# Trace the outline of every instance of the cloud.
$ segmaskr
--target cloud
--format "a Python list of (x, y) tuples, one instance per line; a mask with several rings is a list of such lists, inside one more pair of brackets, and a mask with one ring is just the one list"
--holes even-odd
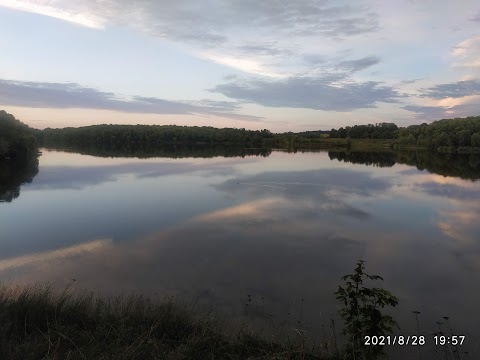
[(442, 84), (436, 85), (430, 88), (420, 90), (421, 94), (420, 97), (427, 97), (435, 99), (454, 98), (459, 98), (472, 95), (480, 95), (480, 80), (467, 80), (465, 81), (459, 81), (454, 83)]
[(238, 51), (249, 54), (254, 54), (266, 56), (291, 55), (293, 51), (289, 49), (284, 49), (280, 48), (274, 44), (248, 44), (237, 47)]
[(424, 120), (436, 120), (446, 118), (477, 116), (480, 112), (480, 81), (475, 79), (444, 84), (440, 84), (427, 88), (419, 89), (419, 97), (425, 99), (429, 99), (427, 104), (423, 105), (410, 105), (401, 107), (408, 111), (414, 112), (418, 114), (417, 118), (421, 118)]
[(416, 78), (418, 79), (414, 79), (404, 80), (399, 83), (401, 84), (413, 84), (421, 80), (424, 80), (421, 78)]
[(432, 106), (410, 105), (409, 105), (402, 107), (402, 108), (408, 111), (414, 112), (418, 114), (417, 118), (421, 118), (425, 120), (431, 120), (444, 118), (445, 112), (445, 108), (442, 107)]
[(313, 65), (324, 64), (328, 61), (327, 57), (325, 55), (315, 54), (304, 54), (302, 57), (303, 61), (309, 65)]
[(454, 67), (475, 68), (480, 67), (480, 34), (471, 38), (465, 40), (461, 42), (452, 49), (451, 55), (458, 60), (454, 65)]
[(477, 14), (471, 17), (470, 20), (476, 22), (480, 22), (480, 11), (478, 11)]
[[(0, 6), (49, 16), (92, 28), (101, 29), (110, 25), (130, 28), (157, 37), (183, 45), (185, 50), (196, 56), (220, 63), (240, 70), (266, 76), (272, 76), (290, 69), (292, 59), (300, 69), (303, 53), (311, 52), (312, 42), (318, 44), (325, 41), (337, 42), (363, 34), (379, 31), (379, 16), (366, 5), (357, 2), (349, 5), (341, 4), (332, 0), (303, 0), (287, 3), (272, 1), (234, 0), (230, 1), (210, 0), (208, 6), (193, 0), (166, 1), (144, 0), (140, 1), (112, 0), (107, 1), (85, 0), (70, 1), (64, 0), (51, 0), (47, 2), (43, 0), (0, 0)], [(253, 63), (258, 64), (254, 66), (245, 66)]]
[[(365, 6), (341, 5), (333, 1), (321, 0), (301, 0), (288, 4), (283, 3), (234, 0), (233, 1), (211, 0), (208, 7), (192, 0), (183, 0), (172, 2), (160, 2), (153, 0), (146, 0), (134, 2), (123, 0), (104, 1), (100, 2), (93, 0), (80, 0), (73, 2), (65, 0), (52, 0), (47, 2), (40, 0), (21, 1), (17, 0), (0, 0), (0, 5), (18, 10), (27, 11), (78, 23), (85, 26), (101, 27), (105, 23), (134, 25), (148, 32), (158, 36), (189, 41), (200, 42), (206, 45), (219, 43), (225, 40), (225, 30), (238, 29), (248, 23), (251, 30), (267, 33), (274, 29), (283, 33), (322, 34), (334, 37), (340, 37), (375, 31), (378, 27), (378, 17)], [(95, 19), (90, 21), (75, 21), (76, 18)]]
[(290, 77), (284, 80), (276, 81), (261, 79), (253, 79), (240, 82), (231, 82), (219, 85), (209, 91), (219, 93), (236, 100), (248, 103), (254, 103), (269, 107), (279, 107), (306, 108), (329, 111), (349, 111), (367, 108), (375, 108), (378, 102), (396, 103), (401, 95), (393, 88), (374, 81), (362, 82), (346, 82), (347, 74), (334, 74), (323, 77)]
[(98, 29), (103, 29), (105, 25), (105, 19), (85, 9), (82, 11), (79, 9), (69, 9), (55, 6), (55, 4), (44, 4), (44, 1), (30, 1), (8, 0), (0, 0), (0, 5), (9, 8), (20, 11), (29, 12), (52, 17), (86, 27)]
[(343, 61), (338, 64), (338, 68), (352, 72), (363, 70), (369, 67), (377, 64), (381, 61), (379, 57), (375, 56), (370, 56), (355, 60), (353, 60)]
[(249, 120), (253, 121), (261, 119), (260, 117), (240, 114), (233, 112), (239, 107), (235, 104), (223, 101), (218, 102), (211, 100), (202, 100), (195, 102), (189, 102), (171, 101), (150, 97), (134, 96), (129, 99), (122, 98), (114, 93), (101, 91), (93, 88), (83, 87), (79, 84), (69, 83), (26, 82), (6, 80), (0, 80), (0, 105), (40, 108), (75, 108), (109, 110), (131, 113), (156, 114), (195, 114), (221, 116), (239, 120)]
[(480, 112), (480, 103), (475, 101), (471, 102), (450, 107), (434, 106), (410, 105), (402, 107), (404, 109), (408, 111), (414, 112), (418, 114), (416, 117), (417, 119), (428, 120), (436, 120), (448, 118), (464, 117), (473, 116), (477, 116)]

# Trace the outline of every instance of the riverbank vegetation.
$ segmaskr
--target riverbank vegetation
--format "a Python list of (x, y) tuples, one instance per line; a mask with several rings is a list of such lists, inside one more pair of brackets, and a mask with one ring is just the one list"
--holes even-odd
[(344, 321), (343, 333), (347, 341), (343, 347), (337, 343), (334, 326), (330, 337), (312, 342), (307, 332), (292, 328), (293, 336), (277, 335), (268, 336), (247, 328), (243, 323), (240, 328), (232, 327), (230, 323), (220, 321), (212, 311), (205, 313), (194, 312), (192, 307), (170, 298), (160, 300), (133, 294), (125, 296), (104, 297), (92, 292), (74, 292), (68, 287), (62, 291), (55, 290), (51, 285), (39, 285), (27, 287), (0, 285), (0, 358), (5, 359), (186, 359), (310, 359), (324, 360), (355, 359), (373, 360), (385, 354), (382, 347), (369, 348), (363, 345), (363, 336), (368, 335), (385, 335), (393, 332), (392, 326), (396, 324), (392, 317), (383, 313), (385, 306), (395, 306), (399, 301), (386, 290), (376, 287), (368, 287), (370, 281), (383, 280), (380, 276), (365, 274), (364, 261), (359, 261), (353, 274), (342, 276), (343, 286), (339, 286), (335, 294), (342, 305), (339, 312)]
[(336, 357), (306, 344), (301, 336), (284, 339), (262, 337), (260, 334), (244, 328), (233, 330), (221, 323), (212, 313), (204, 314), (194, 313), (190, 308), (171, 299), (157, 301), (137, 295), (110, 297), (101, 297), (92, 293), (84, 294), (72, 294), (68, 289), (62, 292), (55, 292), (51, 286), (45, 285), (25, 288), (15, 287), (0, 287), (0, 359), (163, 359), (337, 359)]
[[(290, 336), (278, 333), (268, 335), (258, 329), (248, 328), (245, 324), (234, 326), (211, 310), (206, 312), (194, 311), (192, 307), (173, 298), (151, 298), (136, 294), (113, 296), (104, 296), (91, 292), (74, 292), (70, 286), (60, 291), (49, 284), (29, 286), (0, 285), (0, 359), (92, 359), (176, 359), (205, 359), (346, 360), (374, 360), (388, 357), (387, 353), (395, 350), (394, 346), (365, 346), (365, 336), (378, 337), (396, 333), (399, 328), (389, 308), (398, 306), (398, 299), (386, 289), (378, 286), (377, 282), (384, 279), (377, 275), (370, 275), (365, 272), (365, 261), (359, 260), (352, 274), (342, 276), (342, 283), (334, 294), (339, 302), (338, 312), (343, 321), (339, 328), (344, 337), (336, 333), (335, 321), (331, 318), (330, 334), (320, 338), (301, 329), (292, 328)], [(467, 349), (446, 343), (439, 353), (437, 348), (424, 349), (424, 356), (431, 352), (434, 359), (469, 359)], [(447, 316), (443, 318), (443, 322), (437, 322), (438, 329), (432, 332), (420, 330), (419, 311), (412, 311), (416, 320), (417, 336), (427, 334), (452, 336), (454, 332)], [(422, 359), (419, 348), (417, 359)], [(448, 330), (441, 327), (444, 321)]]

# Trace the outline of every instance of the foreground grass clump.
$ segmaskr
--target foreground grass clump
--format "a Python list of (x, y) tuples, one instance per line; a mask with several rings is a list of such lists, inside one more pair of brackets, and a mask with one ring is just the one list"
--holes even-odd
[(24, 288), (7, 286), (0, 287), (0, 359), (328, 359), (310, 352), (298, 341), (288, 340), (277, 342), (267, 340), (250, 331), (243, 330), (228, 334), (220, 323), (211, 316), (201, 316), (176, 303), (172, 300), (156, 301), (140, 296), (101, 297), (94, 294), (74, 294), (68, 290), (58, 293), (49, 285)]

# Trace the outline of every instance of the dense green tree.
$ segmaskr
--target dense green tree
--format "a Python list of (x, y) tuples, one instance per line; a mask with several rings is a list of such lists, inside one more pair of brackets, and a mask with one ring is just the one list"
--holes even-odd
[(471, 146), (475, 147), (479, 147), (480, 149), (480, 132), (475, 132), (471, 137)]
[(12, 115), (0, 109), (0, 161), (24, 159), (28, 159), (36, 155), (36, 142), (33, 134), (33, 130), (18, 120)]
[(345, 138), (349, 137), (353, 139), (396, 139), (398, 136), (398, 132), (399, 130), (396, 124), (390, 123), (379, 123), (381, 124), (356, 125), (352, 127), (340, 128), (339, 130), (331, 129), (329, 137), (332, 138)]
[(470, 130), (459, 130), (455, 135), (455, 139), (458, 146), (470, 146), (471, 141), (471, 135)]
[(480, 133), (480, 116), (472, 117), (463, 118), (446, 119), (435, 121), (430, 124), (411, 125), (405, 128), (399, 128), (394, 124), (387, 123), (363, 125), (356, 125), (352, 127), (341, 128), (337, 130), (333, 128), (330, 132), (330, 138), (345, 138), (349, 137), (353, 139), (396, 139), (397, 146), (414, 146), (451, 152), (473, 152), (480, 151), (480, 146), (476, 137), (471, 137), (476, 133)]
[(97, 145), (106, 149), (129, 150), (148, 147), (152, 148), (162, 145), (223, 144), (227, 145), (234, 144), (249, 147), (262, 147), (264, 140), (275, 137), (272, 133), (266, 129), (259, 131), (229, 128), (218, 129), (211, 127), (193, 127), (169, 125), (165, 126), (129, 125), (96, 125), (76, 128), (52, 129), (48, 128), (39, 133), (39, 139), (44, 146), (51, 147), (61, 147), (80, 146), (87, 147)]

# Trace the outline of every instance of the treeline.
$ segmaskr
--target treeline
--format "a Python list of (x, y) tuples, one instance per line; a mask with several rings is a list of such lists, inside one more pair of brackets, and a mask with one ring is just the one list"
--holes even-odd
[(356, 125), (352, 127), (348, 126), (344, 128), (342, 127), (337, 130), (336, 129), (332, 129), (329, 134), (329, 138), (341, 138), (364, 139), (397, 139), (399, 135), (399, 129), (397, 125), (393, 123), (379, 123), (381, 124)]
[(440, 151), (450, 152), (453, 150), (469, 152), (473, 148), (480, 152), (480, 116), (473, 117), (450, 119), (445, 119), (434, 122), (430, 124), (412, 125), (406, 128), (400, 128), (398, 142), (401, 145), (411, 145), (428, 148), (434, 148)]
[(23, 124), (4, 111), (0, 111), (0, 159), (10, 158), (34, 152), (36, 148), (34, 135), (40, 145), (49, 148), (68, 148), (83, 151), (89, 148), (106, 154), (111, 153), (136, 154), (140, 157), (146, 157), (165, 146), (176, 145), (219, 145), (249, 148), (350, 148), (361, 147), (363, 140), (370, 147), (424, 148), (453, 153), (469, 153), (480, 152), (480, 116), (440, 120), (429, 124), (414, 125), (400, 128), (394, 123), (383, 123), (342, 127), (338, 129), (300, 132), (273, 133), (268, 130), (251, 130), (232, 128), (218, 128), (203, 126), (152, 125), (96, 125), (77, 128), (34, 130)]
[(398, 128), (394, 123), (386, 123), (363, 125), (358, 125), (338, 129), (331, 129), (329, 137), (332, 138), (371, 139), (395, 139), (394, 145), (400, 148), (411, 147), (433, 149), (443, 152), (464, 152), (468, 153), (475, 152), (480, 152), (480, 116), (473, 117), (438, 120), (430, 124), (413, 125), (403, 128)]
[(250, 130), (230, 128), (220, 128), (191, 126), (180, 126), (170, 125), (166, 126), (128, 125), (95, 125), (78, 128), (46, 129), (38, 133), (38, 139), (43, 146), (50, 147), (78, 147), (101, 146), (105, 149), (123, 150), (127, 151), (143, 147), (148, 148), (154, 148), (165, 145), (202, 145), (209, 144), (240, 145), (246, 147), (262, 147), (264, 139), (273, 138), (273, 134), (267, 130)]
[(41, 145), (48, 148), (75, 149), (79, 152), (93, 151), (95, 152), (123, 154), (136, 154), (140, 157), (147, 157), (163, 151), (164, 146), (221, 146), (252, 148), (287, 148), (291, 147), (318, 148), (344, 147), (348, 145), (347, 141), (343, 139), (328, 139), (328, 131), (316, 131), (296, 133), (291, 132), (274, 134), (268, 130), (251, 130), (231, 128), (220, 128), (191, 126), (123, 125), (94, 125), (78, 128), (46, 129), (37, 133), (38, 140)]
[(8, 161), (29, 159), (36, 156), (37, 152), (36, 140), (32, 129), (18, 120), (12, 115), (0, 109), (0, 161)]
[(273, 138), (264, 139), (263, 145), (264, 147), (279, 148), (319, 149), (342, 148), (349, 146), (349, 141), (346, 139), (336, 138), (332, 139), (319, 134), (317, 135), (310, 134), (307, 136), (303, 136), (298, 133), (289, 132), (285, 133), (274, 134)]
[(297, 135), (306, 138), (317, 138), (328, 137), (330, 133), (330, 131), (326, 130), (318, 130), (316, 131), (309, 131), (299, 132), (295, 134)]

